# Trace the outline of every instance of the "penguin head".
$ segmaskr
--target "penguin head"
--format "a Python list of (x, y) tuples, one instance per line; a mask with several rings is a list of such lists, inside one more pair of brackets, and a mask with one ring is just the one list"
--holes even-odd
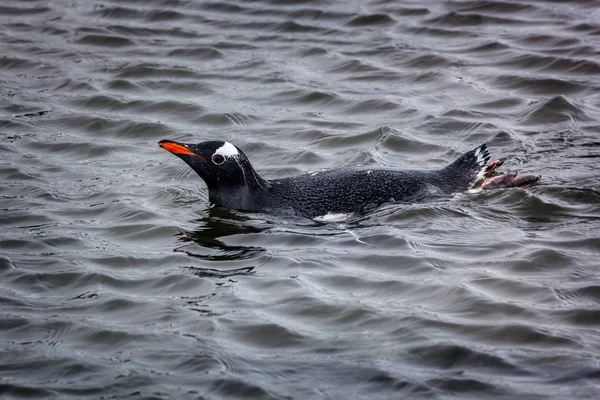
[(162, 148), (176, 155), (189, 165), (205, 182), (209, 190), (209, 199), (218, 205), (223, 205), (232, 201), (242, 202), (244, 200), (235, 197), (247, 197), (248, 193), (265, 187), (266, 183), (254, 170), (245, 154), (238, 148), (229, 142), (221, 141), (209, 141), (196, 144), (188, 144), (167, 140), (162, 140), (157, 144)]

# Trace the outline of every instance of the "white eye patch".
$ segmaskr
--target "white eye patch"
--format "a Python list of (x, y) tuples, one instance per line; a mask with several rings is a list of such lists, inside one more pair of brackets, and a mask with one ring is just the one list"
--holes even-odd
[(219, 154), (224, 156), (227, 157), (233, 156), (237, 156), (239, 153), (236, 147), (232, 144), (228, 142), (224, 142), (223, 146), (222, 146), (217, 149), (216, 148), (215, 154)]

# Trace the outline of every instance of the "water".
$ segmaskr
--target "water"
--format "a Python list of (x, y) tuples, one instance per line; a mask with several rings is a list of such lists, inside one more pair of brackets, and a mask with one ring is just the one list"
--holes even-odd
[[(49, 0), (44, 2), (4, 1), (0, 7), (0, 179), (1, 183), (0, 246), (0, 398), (175, 399), (549, 399), (596, 398), (600, 393), (600, 234), (600, 140), (600, 9), (597, 2), (491, 1), (213, 2), (186, 0), (118, 1)], [(187, 165), (155, 145), (161, 138), (182, 141), (229, 140), (244, 150), (264, 178), (278, 178), (307, 171), (358, 164), (435, 169), (485, 141), (494, 157), (509, 157), (503, 169), (544, 175), (538, 187), (459, 195), (451, 199), (411, 205), (390, 205), (342, 223), (321, 224), (310, 220), (210, 209), (205, 186)]]

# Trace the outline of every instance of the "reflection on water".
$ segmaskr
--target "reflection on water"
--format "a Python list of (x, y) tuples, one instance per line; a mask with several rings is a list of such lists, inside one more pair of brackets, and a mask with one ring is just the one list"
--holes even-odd
[[(250, 223), (252, 219), (236, 212), (219, 208), (211, 207), (205, 217), (192, 221), (198, 227), (194, 230), (184, 231), (176, 234), (178, 241), (186, 243), (172, 250), (176, 252), (182, 252), (191, 257), (209, 261), (240, 260), (252, 259), (265, 252), (264, 248), (251, 246), (233, 245), (226, 244), (226, 238), (236, 235), (241, 235), (253, 233), (259, 233), (270, 228), (266, 226), (259, 226)], [(214, 251), (206, 253), (206, 249)]]

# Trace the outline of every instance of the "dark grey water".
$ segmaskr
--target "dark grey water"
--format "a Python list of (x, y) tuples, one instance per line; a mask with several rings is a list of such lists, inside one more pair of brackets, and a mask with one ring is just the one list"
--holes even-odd
[[(9, 1), (0, 4), (0, 250), (0, 398), (207, 399), (552, 399), (597, 398), (600, 394), (600, 54), (600, 4), (596, 1), (491, 1), (217, 2), (185, 0)], [(191, 142), (222, 138), (240, 146), (267, 179), (313, 170), (359, 164), (434, 169), (485, 141), (494, 157), (509, 156), (504, 169), (544, 175), (542, 184), (533, 188), (504, 190), (425, 204), (391, 205), (341, 225), (209, 209), (205, 185), (185, 164), (155, 145), (163, 138)]]

